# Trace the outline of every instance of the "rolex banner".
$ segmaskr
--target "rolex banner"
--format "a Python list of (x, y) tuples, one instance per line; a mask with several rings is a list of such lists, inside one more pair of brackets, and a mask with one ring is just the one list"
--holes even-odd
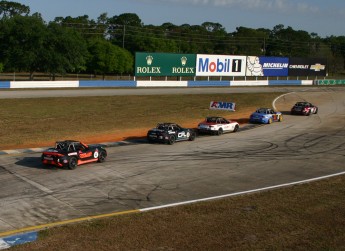
[(291, 57), (293, 58), (289, 58), (289, 76), (326, 76), (327, 71), (326, 70), (327, 60), (324, 58), (295, 58)]
[(185, 54), (163, 53), (147, 53), (137, 52), (135, 55), (135, 76), (195, 76), (196, 60), (196, 54)]

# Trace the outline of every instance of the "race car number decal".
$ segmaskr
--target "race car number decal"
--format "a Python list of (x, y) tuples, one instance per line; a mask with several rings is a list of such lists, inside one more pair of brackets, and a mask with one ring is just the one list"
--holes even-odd
[(94, 153), (93, 157), (96, 158), (98, 158), (99, 154), (97, 149)]
[(186, 135), (184, 131), (179, 133), (178, 132), (178, 137), (181, 138), (181, 137), (185, 137), (185, 135)]

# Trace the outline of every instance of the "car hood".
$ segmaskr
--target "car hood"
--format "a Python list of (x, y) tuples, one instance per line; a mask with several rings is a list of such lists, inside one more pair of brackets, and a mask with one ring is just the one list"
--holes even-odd
[(251, 116), (262, 116), (262, 117), (267, 115), (267, 116), (271, 114), (267, 114), (254, 112), (254, 113), (251, 114)]
[(150, 132), (160, 132), (161, 133), (166, 131), (161, 129), (155, 128), (153, 128), (148, 131)]
[(61, 154), (65, 154), (66, 152), (62, 150), (58, 150), (54, 148), (49, 148), (47, 149), (42, 153), (47, 154), (55, 154), (59, 153)]
[(217, 125), (217, 123), (213, 122), (208, 122), (204, 121), (198, 124), (207, 125)]

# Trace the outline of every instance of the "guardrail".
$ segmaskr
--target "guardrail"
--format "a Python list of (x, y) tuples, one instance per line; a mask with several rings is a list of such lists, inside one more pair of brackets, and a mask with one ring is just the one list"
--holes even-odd
[[(66, 88), (71, 87), (75, 88), (92, 87), (160, 87), (219, 87), (242, 86), (259, 86), (292, 85), (296, 86), (301, 85), (326, 84), (325, 80), (319, 80), (316, 82), (313, 80), (274, 80), (252, 81), (115, 81), (117, 80), (110, 81), (106, 80), (104, 81), (99, 80), (95, 81), (16, 81), (0, 82), (0, 88), (9, 88), (13, 89), (28, 88)], [(341, 83), (345, 84), (345, 80), (337, 80), (337, 82), (342, 81)], [(331, 84), (332, 82), (328, 82)]]

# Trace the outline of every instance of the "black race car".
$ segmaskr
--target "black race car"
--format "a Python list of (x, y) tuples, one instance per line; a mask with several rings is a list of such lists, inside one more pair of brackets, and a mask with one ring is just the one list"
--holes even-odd
[(191, 141), (195, 140), (196, 136), (196, 134), (194, 130), (189, 128), (184, 128), (174, 123), (160, 123), (158, 124), (157, 124), (156, 128), (150, 129), (147, 134), (147, 139), (150, 143), (157, 142), (165, 143), (169, 144), (173, 144), (177, 141), (189, 140)]
[(104, 162), (107, 156), (107, 150), (100, 146), (89, 146), (79, 141), (71, 140), (66, 140), (64, 141), (57, 141), (54, 148), (50, 148), (42, 153), (42, 163), (46, 165), (54, 165), (60, 167), (67, 167), (70, 169), (75, 169), (78, 165), (93, 162)]
[(317, 114), (318, 112), (318, 107), (314, 105), (309, 102), (306, 102), (302, 101), (304, 102), (299, 102), (295, 103), (295, 104), (291, 109), (291, 113), (292, 115), (295, 114), (305, 115), (308, 116), (312, 114)]

